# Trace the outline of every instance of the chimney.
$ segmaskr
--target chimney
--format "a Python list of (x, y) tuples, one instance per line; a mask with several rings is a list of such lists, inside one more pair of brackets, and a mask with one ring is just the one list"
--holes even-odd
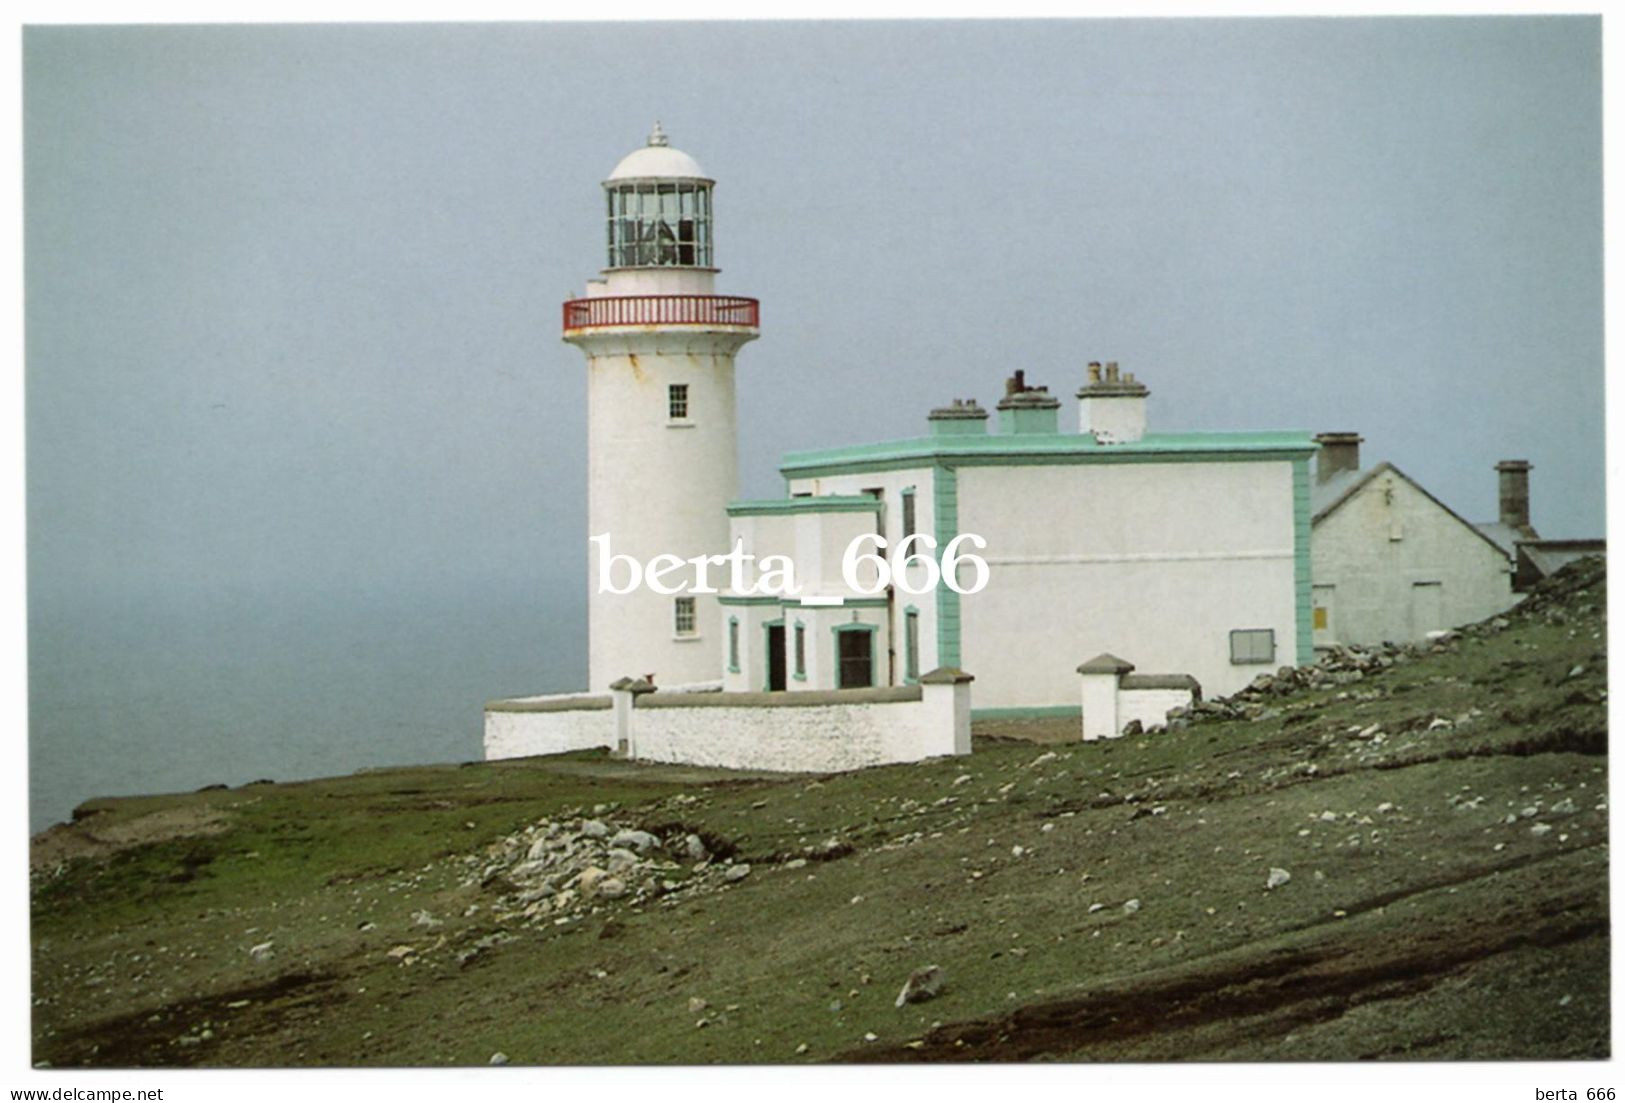
[(1075, 393), (1078, 401), (1078, 429), (1080, 433), (1092, 435), (1098, 444), (1132, 443), (1143, 438), (1146, 428), (1146, 400), (1150, 392), (1145, 385), (1135, 380), (1133, 373), (1120, 374), (1118, 362), (1106, 362), (1103, 372), (1101, 362), (1093, 361), (1088, 364), (1087, 383)]
[(1495, 468), (1499, 475), (1499, 517), (1500, 523), (1524, 532), (1532, 537), (1535, 533), (1530, 523), (1529, 492), (1529, 473), (1533, 466), (1527, 460), (1504, 460), (1497, 463)]
[(1018, 370), (1007, 381), (1005, 395), (997, 405), (1000, 433), (1005, 435), (1026, 434), (1053, 434), (1058, 432), (1058, 420), (1059, 400), (1049, 394), (1047, 386), (1027, 385), (1023, 370)]
[(928, 415), (928, 434), (934, 437), (968, 435), (986, 435), (989, 413), (973, 399), (954, 399), (949, 406), (934, 408)]
[(1326, 432), (1316, 435), (1313, 439), (1320, 446), (1316, 461), (1316, 483), (1324, 483), (1339, 472), (1360, 470), (1359, 446), (1364, 440), (1357, 432)]

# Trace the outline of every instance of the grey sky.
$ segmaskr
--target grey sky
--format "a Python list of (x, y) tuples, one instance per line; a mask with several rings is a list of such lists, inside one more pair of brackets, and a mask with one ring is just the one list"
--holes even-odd
[(1352, 429), (1470, 520), (1494, 517), (1496, 459), (1532, 459), (1534, 523), (1549, 537), (1603, 532), (1600, 37), (1596, 18), (1186, 21), (40, 28), (25, 32), (27, 419), (32, 618), (142, 597), (176, 603), (480, 593), (585, 604), (584, 364), (558, 337), (558, 306), (602, 265), (601, 180), (656, 120), (716, 178), (720, 289), (763, 300), (763, 337), (740, 355), (741, 468), (746, 496), (778, 494), (782, 451), (917, 434), (927, 408), (957, 395), (992, 400), (1011, 369), (1070, 394), (1089, 359), (1115, 359), (1150, 384), (1152, 429)]

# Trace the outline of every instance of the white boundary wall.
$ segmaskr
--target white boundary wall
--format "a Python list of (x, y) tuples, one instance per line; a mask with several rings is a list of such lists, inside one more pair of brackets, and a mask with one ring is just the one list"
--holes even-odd
[(743, 769), (821, 773), (970, 753), (970, 676), (957, 672), (934, 671), (915, 686), (789, 693), (657, 693), (618, 688), (609, 696), (569, 695), (490, 702), (485, 711), (485, 751), (487, 760), (564, 752), (595, 747), (624, 748), (629, 757), (642, 760)]
[(1145, 730), (1165, 726), (1169, 711), (1177, 707), (1187, 707), (1200, 696), (1200, 686), (1194, 679), (1184, 675), (1134, 675), (1132, 665), (1117, 659), (1117, 669), (1107, 669), (1108, 663), (1095, 670), (1088, 669), (1114, 657), (1104, 655), (1079, 669), (1081, 675), (1082, 739), (1086, 741), (1118, 737), (1130, 722), (1138, 720)]
[(611, 695), (565, 694), (494, 701), (487, 704), (484, 715), (484, 753), (487, 760), (502, 759), (615, 746), (616, 737)]

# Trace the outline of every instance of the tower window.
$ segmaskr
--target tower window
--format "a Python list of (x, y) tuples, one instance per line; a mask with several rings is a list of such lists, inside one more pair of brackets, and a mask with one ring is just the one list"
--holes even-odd
[(668, 388), (669, 418), (673, 420), (686, 420), (689, 416), (689, 388), (687, 384), (671, 384)]
[(694, 636), (696, 632), (696, 622), (695, 599), (690, 596), (680, 596), (675, 598), (674, 611), (674, 631), (677, 636)]
[(794, 676), (798, 679), (806, 679), (805, 626), (799, 622), (795, 625), (794, 636)]
[(905, 611), (905, 679), (911, 684), (919, 679), (919, 615), (917, 610), (911, 608)]
[(902, 528), (901, 539), (906, 539), (917, 532), (916, 501), (915, 490), (911, 487), (902, 491)]
[(739, 661), (739, 622), (737, 617), (730, 617), (729, 622), (728, 653), (729, 657), (728, 670), (736, 674), (740, 670)]

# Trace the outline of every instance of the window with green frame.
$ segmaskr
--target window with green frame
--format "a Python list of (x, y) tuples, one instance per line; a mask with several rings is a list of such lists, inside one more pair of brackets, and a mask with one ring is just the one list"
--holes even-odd
[(730, 617), (728, 632), (728, 668), (730, 672), (736, 673), (740, 671), (739, 660), (739, 643), (740, 629), (738, 617)]
[(799, 680), (806, 680), (806, 672), (805, 627), (803, 623), (798, 621), (795, 625), (794, 634), (794, 677)]

